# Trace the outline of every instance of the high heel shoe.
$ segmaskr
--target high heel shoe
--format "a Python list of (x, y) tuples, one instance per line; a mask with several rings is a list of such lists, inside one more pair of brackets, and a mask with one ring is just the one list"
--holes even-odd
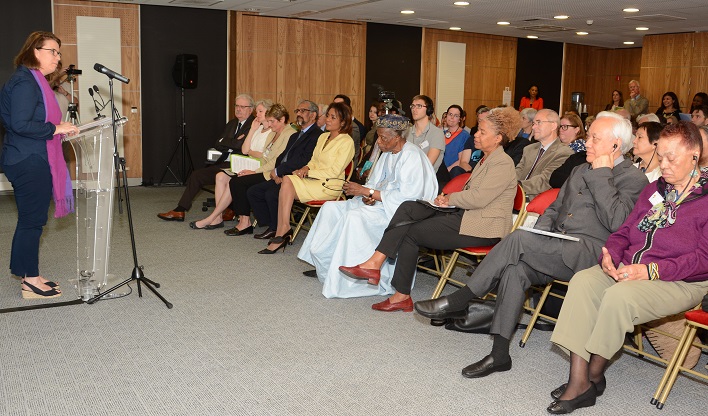
[(284, 238), (288, 237), (289, 243), (291, 246), (292, 244), (292, 238), (293, 232), (292, 228), (285, 233), (281, 236), (276, 236), (272, 238), (269, 240), (269, 244), (280, 244), (282, 240), (279, 239)]
[[(260, 254), (273, 254), (280, 250), (282, 248), (284, 253), (285, 247), (286, 245), (290, 243), (290, 237), (288, 236), (286, 237), (277, 237), (272, 240), (271, 239), (272, 244), (279, 244), (275, 249), (271, 250), (267, 248), (264, 249), (258, 252)], [(279, 241), (274, 241), (274, 240), (278, 240)]]
[(24, 280), (23, 284), (31, 290), (22, 289), (22, 295), (24, 299), (37, 299), (52, 298), (61, 296), (61, 292), (57, 291), (56, 288), (51, 288), (53, 289), (47, 291), (43, 291), (31, 284)]
[(575, 410), (581, 408), (594, 406), (595, 404), (598, 393), (595, 384), (591, 382), (590, 388), (583, 393), (573, 399), (565, 400), (555, 400), (547, 407), (547, 411), (552, 414), (566, 414), (571, 413)]

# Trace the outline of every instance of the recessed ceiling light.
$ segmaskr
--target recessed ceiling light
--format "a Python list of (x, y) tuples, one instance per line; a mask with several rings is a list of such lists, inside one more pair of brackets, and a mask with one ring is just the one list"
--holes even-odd
[(636, 30), (639, 31), (647, 31), (650, 29), (647, 27), (637, 27)]
[(413, 14), (416, 13), (412, 10), (403, 10), (402, 9), (401, 14)]
[(580, 31), (575, 33), (578, 35), (583, 36), (588, 35), (588, 32)]
[(457, 6), (468, 6), (469, 4), (469, 2), (465, 1), (457, 1), (453, 3), (453, 4)]
[(496, 23), (499, 25), (508, 25), (511, 23), (504, 21), (500, 21)]
[(554, 16), (554, 19), (560, 20), (564, 20), (569, 18), (569, 16), (565, 15), (556, 15), (558, 16)]
[(631, 13), (635, 13), (641, 11), (637, 8), (626, 8), (622, 10), (624, 11), (623, 12)]
[(461, 28), (459, 27), (451, 27), (448, 29), (456, 31), (461, 30)]
[(623, 44), (628, 45), (634, 45), (634, 42), (632, 41), (626, 41), (624, 42), (623, 43)]
[(538, 36), (534, 35), (527, 35), (527, 38), (532, 39), (538, 39)]

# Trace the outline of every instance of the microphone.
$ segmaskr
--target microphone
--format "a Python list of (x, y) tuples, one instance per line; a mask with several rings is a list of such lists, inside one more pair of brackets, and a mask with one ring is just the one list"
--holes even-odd
[(130, 80), (126, 77), (110, 69), (99, 63), (94, 64), (94, 69), (98, 72), (102, 73), (107, 76), (111, 79), (115, 79), (126, 84), (128, 84)]
[[(95, 91), (98, 95), (101, 100), (103, 108), (105, 108), (107, 104), (100, 93), (98, 87), (95, 85), (93, 85), (93, 91)], [(92, 96), (94, 95), (92, 94), (91, 94)]]
[(94, 92), (92, 88), (88, 88), (88, 92), (92, 99), (94, 103), (97, 116), (94, 120), (97, 120), (104, 117), (104, 116), (100, 114), (101, 109), (99, 109), (99, 104), (95, 98), (94, 96)]

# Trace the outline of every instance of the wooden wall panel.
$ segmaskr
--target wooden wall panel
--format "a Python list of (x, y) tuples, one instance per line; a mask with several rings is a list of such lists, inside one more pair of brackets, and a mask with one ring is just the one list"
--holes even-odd
[(318, 103), (329, 103), (335, 95), (342, 93), (350, 96), (355, 116), (364, 121), (365, 54), (366, 26), (360, 23), (311, 21), (307, 20), (264, 17), (237, 12), (230, 14), (231, 33), (230, 46), (230, 83), (229, 102), (232, 107), (235, 95), (246, 92), (256, 99), (269, 98), (282, 103), (292, 112), (300, 100), (309, 99)]
[(654, 111), (658, 108), (663, 94), (668, 91), (672, 91), (677, 94), (682, 112), (689, 112), (692, 99), (696, 92), (706, 91), (708, 85), (706, 75), (708, 52), (708, 33), (683, 33), (681, 34), (657, 35), (645, 36), (643, 44), (643, 51), (641, 68), (642, 90), (649, 99), (650, 103), (650, 109)]
[[(142, 178), (142, 127), (140, 115), (130, 113), (131, 107), (141, 108), (139, 10), (139, 5), (71, 0), (54, 0), (54, 32), (62, 41), (63, 63), (74, 63), (77, 59), (76, 16), (82, 16), (116, 18), (120, 18), (121, 42), (121, 59), (122, 65), (119, 71), (132, 81), (122, 87), (123, 101), (120, 112), (129, 118), (129, 122), (124, 128), (124, 155), (129, 169), (126, 175), (130, 178)], [(75, 92), (80, 90), (81, 76), (74, 85)], [(92, 68), (80, 68), (85, 71)]]
[(515, 82), (516, 66), (516, 55), (517, 43), (516, 38), (425, 28), (423, 32), (421, 78), (421, 93), (435, 99), (436, 93), (437, 59), (437, 46), (439, 41), (466, 43), (465, 85), (459, 87), (464, 88), (464, 100), (463, 107), (468, 111), (467, 125), (473, 126), (476, 122), (473, 109), (482, 104), (491, 105), (497, 105), (501, 103), (503, 91), (505, 87), (513, 88)]

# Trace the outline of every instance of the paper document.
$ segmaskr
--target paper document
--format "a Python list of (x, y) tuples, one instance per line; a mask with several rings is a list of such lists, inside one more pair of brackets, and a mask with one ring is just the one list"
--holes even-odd
[(520, 226), (518, 229), (527, 231), (532, 233), (563, 239), (573, 241), (580, 241), (578, 238), (562, 234), (531, 228)]
[(232, 172), (237, 173), (243, 170), (249, 170), (254, 171), (259, 168), (261, 164), (259, 160), (251, 157), (240, 155), (232, 154), (230, 157), (230, 168)]

